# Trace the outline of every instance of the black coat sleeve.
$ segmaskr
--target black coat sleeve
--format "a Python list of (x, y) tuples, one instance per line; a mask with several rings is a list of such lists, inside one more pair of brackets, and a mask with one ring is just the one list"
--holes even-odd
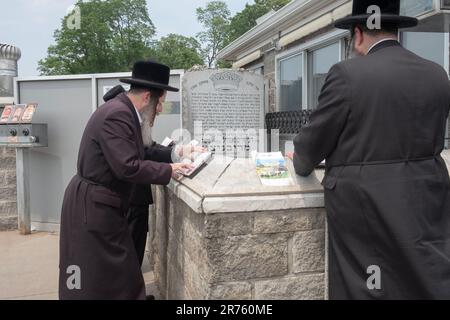
[(303, 176), (307, 176), (311, 174), (316, 166), (333, 152), (347, 120), (349, 114), (351, 94), (350, 90), (349, 81), (343, 68), (339, 63), (331, 68), (321, 92), (318, 106), (311, 116), (311, 122), (302, 128), (299, 134), (294, 140), (295, 151), (294, 158), (294, 166), (297, 174)]
[(157, 162), (169, 163), (173, 163), (172, 158), (172, 148), (170, 147), (165, 147), (161, 145), (155, 143), (151, 146), (149, 146), (145, 147), (145, 160), (149, 160)]

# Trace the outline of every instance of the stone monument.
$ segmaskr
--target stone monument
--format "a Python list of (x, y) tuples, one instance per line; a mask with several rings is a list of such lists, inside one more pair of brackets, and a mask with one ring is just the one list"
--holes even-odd
[(184, 75), (182, 88), (183, 106), (183, 129), (187, 130), (192, 138), (203, 143), (207, 147), (216, 154), (222, 151), (228, 155), (232, 153), (245, 153), (248, 157), (248, 152), (257, 149), (256, 140), (260, 130), (264, 129), (264, 80), (262, 76), (248, 71), (224, 70), (205, 70), (188, 72)]
[(324, 172), (320, 170), (308, 178), (296, 177), (292, 162), (288, 161), (288, 168), (294, 181), (293, 185), (276, 188), (262, 185), (256, 172), (255, 164), (247, 159), (221, 158), (217, 157), (193, 179), (184, 178), (179, 181), (172, 181), (168, 187), (156, 187), (155, 198), (156, 216), (153, 223), (154, 237), (151, 242), (156, 282), (163, 299), (192, 299), (196, 300), (211, 299), (239, 300), (294, 299), (325, 299), (327, 295), (326, 282), (325, 233), (325, 216), (323, 190), (320, 181)]

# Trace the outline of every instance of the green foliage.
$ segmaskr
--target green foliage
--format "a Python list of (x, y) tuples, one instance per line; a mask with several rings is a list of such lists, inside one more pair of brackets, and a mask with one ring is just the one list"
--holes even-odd
[(276, 11), (278, 10), (290, 2), (292, 0), (255, 0), (255, 3), (251, 5), (247, 4), (243, 11), (239, 12), (231, 19), (226, 40), (225, 39), (225, 43), (228, 44), (232, 42), (250, 30), (257, 25), (256, 20), (272, 10)]
[(155, 34), (155, 28), (148, 14), (146, 0), (79, 0), (76, 4), (81, 10), (81, 29), (71, 29), (66, 25), (70, 15), (65, 16), (62, 20), (61, 27), (54, 33), (55, 43), (49, 47), (47, 57), (38, 62), (38, 69), (42, 75), (53, 75), (114, 72), (129, 71), (135, 61), (151, 57), (174, 68), (188, 69), (197, 64), (205, 63), (209, 67), (230, 67), (230, 63), (223, 61), (216, 61), (217, 53), (231, 42), (255, 26), (257, 19), (272, 9), (277, 10), (287, 4), (290, 0), (257, 0), (251, 5), (247, 4), (244, 10), (232, 17), (225, 1), (211, 1), (203, 8), (197, 8), (197, 18), (205, 30), (197, 35), (198, 41), (194, 38), (171, 34), (158, 41), (152, 41)]
[(225, 2), (221, 1), (213, 1), (208, 3), (205, 8), (197, 8), (197, 15), (198, 21), (204, 26), (204, 31), (196, 35), (202, 44), (202, 55), (208, 67), (212, 67), (227, 68), (231, 67), (231, 63), (224, 61), (215, 61), (219, 51), (257, 25), (256, 20), (267, 13), (272, 10), (277, 11), (291, 1), (289, 0), (255, 0), (255, 4), (246, 4), (244, 9), (231, 18), (230, 12)]
[(203, 60), (199, 53), (200, 51), (200, 45), (196, 39), (191, 37), (185, 37), (181, 35), (173, 34), (169, 34), (169, 35), (160, 39), (160, 41), (156, 42), (152, 50), (152, 56), (158, 61), (167, 65), (172, 69), (189, 69), (195, 65), (203, 65)]
[(205, 8), (197, 8), (197, 19), (204, 26), (204, 31), (199, 33), (197, 36), (203, 46), (201, 51), (202, 56), (208, 67), (214, 67), (216, 63), (216, 58), (219, 51), (224, 47), (228, 31), (231, 13), (226, 3), (222, 1), (212, 1), (207, 4)]
[(91, 0), (87, 2), (79, 0), (76, 4), (81, 10), (81, 29), (70, 29), (67, 25), (68, 15), (63, 18), (60, 29), (56, 30), (54, 36), (56, 44), (49, 47), (47, 57), (39, 62), (39, 70), (42, 75), (54, 75), (129, 71), (135, 61), (145, 58), (148, 54), (148, 48), (155, 33), (155, 28), (148, 14), (146, 0)]

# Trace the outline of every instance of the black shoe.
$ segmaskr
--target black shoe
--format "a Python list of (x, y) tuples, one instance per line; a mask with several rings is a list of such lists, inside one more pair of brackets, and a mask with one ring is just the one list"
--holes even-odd
[(147, 295), (146, 298), (146, 300), (155, 300), (155, 296), (151, 295)]

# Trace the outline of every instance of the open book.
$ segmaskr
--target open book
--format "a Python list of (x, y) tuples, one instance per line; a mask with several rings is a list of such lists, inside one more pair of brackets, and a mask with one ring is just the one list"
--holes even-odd
[[(180, 162), (185, 163), (192, 164), (193, 168), (187, 172), (181, 172), (180, 170), (179, 174), (181, 174), (187, 177), (192, 177), (196, 174), (210, 161), (212, 157), (212, 153), (211, 152), (207, 152), (203, 153), (191, 153), (192, 159), (185, 158)], [(168, 146), (173, 144), (173, 142), (170, 138), (166, 138), (163, 142), (162, 145), (164, 146)], [(198, 141), (194, 140), (187, 144), (195, 147), (199, 145)]]
[(183, 160), (183, 163), (189, 163), (193, 165), (194, 167), (189, 171), (185, 173), (182, 173), (184, 176), (191, 177), (195, 175), (197, 173), (209, 162), (212, 157), (212, 155), (209, 151), (204, 153), (194, 153), (194, 161), (192, 161), (188, 159)]
[[(192, 153), (192, 156), (191, 154), (193, 160), (189, 159), (183, 159), (182, 163), (188, 163), (193, 165), (194, 167), (190, 170), (188, 172), (182, 173), (184, 176), (188, 177), (192, 177), (197, 173), (209, 162), (212, 157), (212, 153), (210, 152), (207, 152), (203, 153)], [(199, 144), (197, 140), (193, 140), (188, 144), (195, 147)]]

